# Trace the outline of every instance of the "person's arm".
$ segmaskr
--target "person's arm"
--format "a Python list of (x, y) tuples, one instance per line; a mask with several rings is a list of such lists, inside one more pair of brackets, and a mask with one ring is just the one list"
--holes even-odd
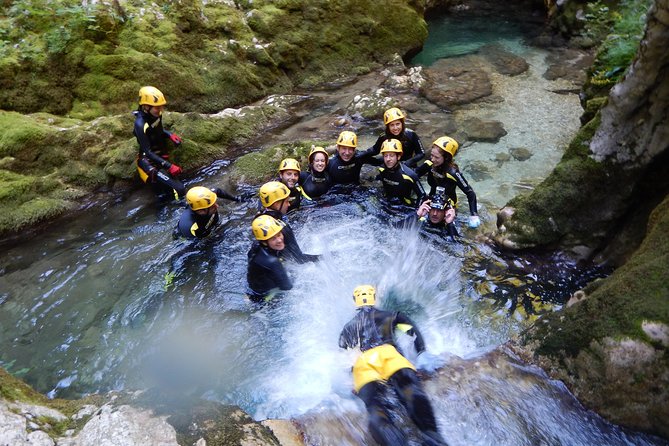
[(386, 139), (386, 138), (385, 134), (381, 134), (377, 139), (373, 146), (365, 150), (364, 153), (369, 152), (374, 154), (372, 155), (378, 155), (380, 152), (383, 143)]
[(284, 291), (292, 289), (293, 285), (284, 267), (281, 263), (277, 257), (276, 262), (272, 262), (272, 273), (275, 279), (276, 285), (279, 289)]
[(222, 198), (238, 202), (242, 200), (237, 196), (231, 194), (224, 190), (220, 188), (212, 188), (211, 190), (216, 193), (216, 194), (218, 198)]
[(451, 169), (449, 173), (456, 181), (457, 185), (467, 197), (469, 205), (470, 215), (474, 216), (478, 216), (477, 209), (477, 198), (475, 193), (462, 174), (459, 170), (455, 169)]
[(432, 161), (428, 160), (422, 164), (415, 169), (415, 173), (416, 173), (418, 177), (421, 177), (428, 173), (431, 169), (433, 164)]
[(425, 150), (419, 137), (416, 132), (408, 129), (404, 131), (410, 141), (415, 153), (412, 157), (405, 161), (406, 165), (413, 168), (425, 157)]
[(403, 314), (398, 312), (395, 318), (394, 324), (396, 328), (410, 335), (415, 335), (414, 346), (416, 350), (420, 355), (425, 349), (425, 344), (422, 335), (411, 319), (410, 319)]
[(382, 159), (375, 156), (379, 153), (374, 151), (374, 146), (366, 150), (356, 152), (355, 159), (364, 164), (368, 164), (374, 166), (380, 166), (384, 164)]
[(420, 202), (424, 201), (428, 197), (417, 175), (414, 171), (407, 168), (409, 171), (408, 175), (409, 175), (413, 183), (412, 187), (414, 192), (416, 195), (416, 199)]
[(339, 347), (343, 349), (354, 348), (357, 344), (357, 336), (355, 336), (355, 331), (354, 329), (355, 325), (352, 320), (347, 323), (344, 328), (340, 334), (339, 341)]
[(285, 243), (287, 253), (286, 254), (287, 257), (301, 264), (309, 262), (316, 262), (320, 260), (320, 255), (307, 254), (302, 251), (290, 226), (286, 225), (283, 231)]

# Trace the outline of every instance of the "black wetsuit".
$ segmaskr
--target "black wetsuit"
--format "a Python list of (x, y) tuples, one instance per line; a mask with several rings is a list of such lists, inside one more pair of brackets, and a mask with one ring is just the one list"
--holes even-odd
[(404, 204), (409, 205), (414, 205), (417, 201), (422, 202), (425, 196), (425, 192), (416, 174), (413, 170), (399, 162), (392, 168), (382, 167), (378, 168), (380, 172), (376, 179), (382, 180), (385, 196), (390, 199), (395, 198), (399, 200)]
[(409, 167), (413, 168), (425, 157), (425, 150), (420, 139), (415, 131), (406, 128), (403, 132), (396, 136), (387, 131), (387, 132), (379, 136), (372, 148), (375, 155), (380, 153), (383, 142), (389, 139), (398, 139), (402, 144), (403, 151), (402, 160)]
[(252, 246), (248, 253), (247, 281), (248, 283), (247, 294), (252, 301), (259, 302), (263, 301), (270, 292), (275, 289), (284, 290), (288, 290), (292, 289), (292, 283), (282, 263), (282, 252), (274, 250), (256, 241)]
[(326, 167), (324, 171), (319, 173), (309, 169), (309, 171), (301, 172), (299, 182), (305, 195), (310, 198), (316, 198), (325, 194), (330, 188), (332, 184)]
[(360, 172), (363, 165), (368, 164), (376, 166), (382, 165), (383, 161), (374, 157), (373, 147), (362, 152), (355, 151), (353, 158), (348, 162), (343, 161), (337, 152), (329, 158), (328, 165), (328, 174), (333, 184), (359, 184), (360, 180)]
[(160, 195), (169, 195), (177, 199), (184, 196), (186, 191), (183, 183), (169, 174), (168, 169), (173, 165), (168, 161), (169, 155), (167, 148), (167, 141), (172, 134), (162, 127), (162, 116), (156, 117), (139, 109), (132, 113), (136, 116), (133, 132), (138, 142), (139, 146), (137, 165), (148, 177), (144, 181), (151, 184), (155, 192)]
[(433, 196), (437, 187), (444, 187), (447, 196), (455, 206), (457, 203), (456, 186), (460, 188), (467, 197), (471, 215), (477, 215), (477, 199), (475, 193), (462, 174), (456, 167), (443, 165), (438, 168), (434, 168), (432, 161), (428, 160), (416, 169), (416, 173), (420, 177), (428, 173), (427, 181), (430, 186), (429, 196)]
[[(411, 335), (415, 335), (414, 346), (417, 352), (423, 352), (425, 348), (423, 337), (410, 319), (401, 313), (379, 310), (371, 306), (362, 306), (352, 320), (347, 323), (339, 336), (339, 345), (342, 349), (359, 347), (362, 352), (384, 345), (391, 345), (398, 350), (394, 336), (395, 330), (399, 328)], [(418, 380), (416, 373), (412, 368), (401, 368), (388, 378), (388, 383), (395, 392), (416, 425), (427, 436), (423, 441), (423, 445), (445, 445), (437, 430), (437, 424), (431, 404)], [(374, 439), (381, 445), (391, 446), (408, 444), (405, 434), (393, 424), (384, 396), (388, 386), (382, 381), (371, 381), (359, 389), (358, 395), (365, 403), (368, 413), (370, 430)]]
[[(217, 229), (220, 223), (220, 217), (218, 211), (211, 214), (203, 215), (198, 214), (189, 207), (186, 208), (180, 217), (175, 233), (176, 236), (180, 236), (192, 239), (196, 238), (200, 239), (208, 236)], [(219, 188), (211, 189), (216, 194), (218, 198), (223, 198), (239, 202), (238, 198)]]
[(285, 225), (282, 231), (284, 238), (285, 250), (284, 248), (283, 255), (288, 259), (293, 260), (299, 263), (315, 262), (320, 260), (320, 255), (307, 254), (302, 251), (298, 244), (293, 231), (289, 224), (286, 216), (275, 210), (269, 209), (264, 209), (263, 213), (271, 216), (278, 220), (281, 220)]

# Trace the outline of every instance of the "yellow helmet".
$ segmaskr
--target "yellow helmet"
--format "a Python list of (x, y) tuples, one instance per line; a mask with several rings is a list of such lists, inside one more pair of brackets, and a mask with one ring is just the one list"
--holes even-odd
[(290, 191), (287, 186), (280, 182), (276, 181), (272, 181), (267, 183), (260, 187), (259, 194), (262, 205), (266, 208), (270, 206), (274, 203), (278, 201), (286, 198), (290, 195)]
[(317, 153), (323, 153), (325, 156), (325, 161), (327, 166), (329, 154), (328, 153), (323, 147), (316, 146), (311, 149), (308, 156), (308, 160), (310, 164), (313, 162), (313, 156)]
[(356, 148), (357, 146), (357, 136), (354, 132), (350, 131), (342, 131), (340, 134), (336, 143), (338, 145)]
[(252, 225), (252, 230), (255, 238), (260, 241), (268, 240), (283, 230), (284, 226), (283, 222), (274, 218), (269, 215), (260, 215), (253, 220)]
[(373, 286), (369, 285), (360, 285), (355, 288), (353, 292), (353, 296), (355, 303), (357, 307), (367, 306), (371, 306), (375, 305), (375, 298), (376, 290)]
[(405, 116), (399, 108), (394, 107), (385, 111), (383, 116), (384, 118), (384, 125), (388, 125), (391, 122), (399, 119), (403, 119), (406, 117)]
[(281, 172), (285, 170), (296, 170), (299, 172), (301, 169), (300, 165), (298, 161), (292, 158), (286, 158), (280, 163), (279, 172)]
[(459, 147), (459, 144), (453, 138), (446, 136), (442, 136), (434, 141), (433, 144), (440, 148), (442, 150), (449, 153), (453, 158)]
[(211, 207), (216, 203), (217, 197), (216, 193), (210, 189), (201, 186), (197, 186), (192, 188), (187, 192), (186, 196), (186, 200), (192, 210), (196, 211), (201, 209), (205, 209)]
[(165, 105), (167, 102), (162, 92), (156, 88), (151, 86), (145, 86), (139, 89), (139, 96), (138, 100), (140, 105), (144, 105), (157, 106)]
[(399, 140), (395, 139), (389, 139), (384, 141), (381, 147), (380, 153), (398, 153), (401, 158), (403, 153), (403, 149), (402, 144)]

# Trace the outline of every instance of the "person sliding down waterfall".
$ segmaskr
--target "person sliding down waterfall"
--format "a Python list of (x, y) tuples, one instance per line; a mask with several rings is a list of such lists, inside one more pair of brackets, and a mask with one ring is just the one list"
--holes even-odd
[(139, 145), (139, 150), (137, 160), (137, 167), (139, 175), (143, 182), (151, 185), (156, 195), (162, 198), (178, 200), (185, 195), (186, 191), (182, 182), (176, 179), (182, 172), (181, 167), (169, 161), (168, 140), (178, 147), (183, 142), (177, 134), (165, 130), (162, 125), (162, 113), (167, 102), (162, 92), (153, 86), (144, 86), (139, 91), (139, 108), (132, 113), (136, 116), (133, 132)]
[(394, 332), (398, 329), (415, 336), (414, 346), (419, 355), (417, 363), (425, 365), (434, 370), (435, 357), (426, 352), (423, 337), (410, 319), (401, 313), (380, 310), (375, 308), (376, 290), (372, 285), (360, 285), (353, 290), (353, 300), (358, 308), (356, 316), (346, 324), (339, 337), (339, 347), (345, 349), (359, 347), (362, 353), (353, 366), (353, 377), (354, 391), (364, 401), (369, 417), (369, 427), (373, 438), (382, 446), (400, 446), (409, 444), (406, 435), (393, 423), (388, 408), (384, 402), (384, 396), (387, 391), (392, 389), (406, 409), (412, 420), (424, 435), (422, 444), (426, 446), (447, 445), (438, 432), (435, 416), (431, 404), (418, 379), (414, 365), (405, 358), (397, 349)]

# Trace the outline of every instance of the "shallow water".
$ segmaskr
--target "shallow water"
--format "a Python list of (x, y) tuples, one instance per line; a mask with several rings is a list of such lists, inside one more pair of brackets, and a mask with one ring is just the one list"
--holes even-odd
[[(445, 370), (452, 375), (452, 385), (438, 388), (429, 383), (440, 426), (453, 444), (603, 444), (614, 445), (663, 443), (613, 427), (579, 406), (563, 386), (520, 364), (491, 368), (476, 367), (477, 360), (524, 328), (536, 314), (559, 307), (571, 292), (602, 272), (593, 267), (583, 269), (557, 256), (513, 257), (473, 240), (476, 232), (464, 228), (465, 215), (457, 217), (464, 241), (455, 245), (435, 236), (425, 237), (387, 225), (397, 218), (379, 201), (377, 186), (368, 182), (352, 195), (331, 196), (290, 216), (303, 251), (325, 255), (319, 264), (286, 265), (296, 287), (270, 306), (258, 308), (244, 298), (246, 253), (251, 244), (248, 226), (255, 212), (255, 202), (221, 204), (226, 225), (214, 238), (197, 243), (173, 240), (171, 234), (182, 208), (175, 205), (159, 206), (145, 189), (122, 202), (88, 211), (20, 245), (6, 248), (0, 260), (0, 364), (52, 397), (74, 397), (91, 392), (164, 386), (242, 407), (256, 418), (309, 416), (323, 409), (345, 421), (344, 434), (355, 439), (348, 444), (361, 444), (365, 428), (362, 404), (351, 393), (350, 368), (356, 353), (342, 351), (336, 346), (340, 329), (355, 314), (350, 294), (355, 285), (367, 282), (378, 286), (381, 306), (406, 312), (424, 332), (429, 352), (451, 358)], [(560, 157), (562, 144), (578, 126), (577, 98), (546, 92), (557, 85), (541, 79), (544, 53), (518, 43), (514, 48), (523, 53), (532, 67), (528, 75), (495, 79), (496, 86), (515, 97), (502, 103), (474, 105), (457, 113), (503, 120), (509, 133), (498, 145), (468, 144), (457, 155), (464, 172), (476, 161), (490, 166), (489, 177), (472, 181), (481, 201), (483, 219), (491, 224), (495, 209), (525, 186), (516, 185), (547, 174)], [(313, 93), (322, 103), (293, 127), (265, 136), (267, 146), (302, 137), (334, 139), (340, 129), (332, 125), (358, 88), (372, 89), (378, 77), (371, 75), (335, 91)], [(499, 167), (492, 159), (498, 150), (531, 144), (536, 154), (523, 164), (511, 161)], [(437, 132), (440, 114), (428, 106), (409, 116), (421, 136)], [(222, 160), (196, 174), (191, 184), (224, 184), (230, 160)], [(379, 123), (353, 121), (363, 147), (374, 142)], [(346, 444), (338, 432), (306, 429), (316, 444)]]

